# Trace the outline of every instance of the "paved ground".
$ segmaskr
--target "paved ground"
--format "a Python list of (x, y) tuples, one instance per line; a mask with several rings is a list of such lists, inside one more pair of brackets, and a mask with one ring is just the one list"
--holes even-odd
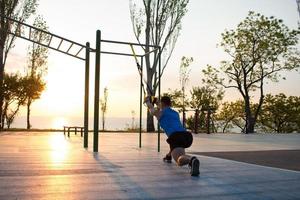
[(300, 150), (269, 150), (265, 151), (238, 151), (216, 152), (191, 152), (194, 154), (207, 156), (221, 158), (231, 160), (254, 164), (285, 169), (300, 171)]
[[(173, 164), (165, 164), (161, 160), (168, 148), (164, 141), (165, 137), (161, 137), (162, 147), (162, 154), (156, 151), (157, 140), (155, 134), (145, 134), (143, 138), (143, 149), (137, 148), (138, 138), (137, 134), (112, 133), (108, 134), (101, 134), (99, 138), (99, 153), (93, 153), (91, 142), (88, 150), (82, 149), (82, 139), (76, 135), (66, 139), (62, 133), (0, 133), (0, 199), (6, 200), (13, 199), (127, 199), (206, 199), (210, 200), (219, 199), (300, 199), (300, 173), (296, 171), (286, 170), (261, 166), (205, 156), (199, 156), (201, 163), (201, 174), (199, 178), (189, 176), (187, 167), (178, 167)], [(299, 149), (300, 139), (300, 134), (282, 135), (244, 135), (233, 134), (229, 135), (195, 135), (195, 143), (189, 152), (245, 151)]]

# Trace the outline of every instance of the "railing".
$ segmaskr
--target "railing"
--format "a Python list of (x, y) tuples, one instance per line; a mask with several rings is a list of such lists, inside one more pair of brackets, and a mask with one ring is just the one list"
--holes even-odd
[(84, 127), (74, 126), (64, 126), (64, 134), (65, 136), (67, 132), (67, 136), (70, 137), (70, 132), (72, 132), (72, 130), (75, 134), (76, 136), (78, 131), (79, 132), (80, 130), (81, 137), (83, 137)]

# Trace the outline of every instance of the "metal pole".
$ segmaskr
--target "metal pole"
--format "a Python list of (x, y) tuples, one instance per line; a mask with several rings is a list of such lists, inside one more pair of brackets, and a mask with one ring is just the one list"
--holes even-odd
[[(159, 61), (159, 68), (158, 72), (159, 70), (159, 74), (158, 81), (159, 81), (158, 88), (158, 98), (160, 101), (161, 95), (161, 49), (159, 46), (159, 59), (158, 57)], [(160, 152), (160, 134), (161, 130), (160, 132), (160, 126), (158, 121), (158, 152)]]
[(143, 46), (146, 47), (146, 46), (151, 47), (157, 48), (159, 46), (155, 45), (144, 44), (138, 43), (126, 42), (120, 41), (106, 40), (101, 40), (101, 42), (108, 43), (122, 44), (127, 45)]
[(85, 88), (84, 105), (84, 148), (88, 148), (88, 132), (89, 128), (88, 124), (89, 110), (89, 76), (90, 58), (90, 44), (88, 41), (86, 44), (86, 50), (85, 67)]
[[(143, 80), (142, 76), (140, 76), (140, 120), (139, 135), (139, 148), (141, 148), (142, 144), (142, 102), (143, 104), (142, 100), (143, 102), (142, 97), (142, 92), (143, 92), (142, 88)], [(143, 75), (143, 57), (141, 57), (141, 72)]]
[(98, 152), (98, 142), (99, 124), (99, 98), (100, 80), (100, 65), (101, 39), (101, 31), (99, 30), (97, 30), (96, 35), (96, 43), (95, 62), (95, 87), (94, 106), (94, 135), (93, 150), (94, 152)]

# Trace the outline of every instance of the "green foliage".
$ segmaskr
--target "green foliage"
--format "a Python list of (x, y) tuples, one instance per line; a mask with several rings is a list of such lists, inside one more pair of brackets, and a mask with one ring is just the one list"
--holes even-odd
[(26, 97), (26, 100), (30, 99), (32, 101), (39, 99), (41, 97), (42, 93), (45, 89), (46, 87), (46, 83), (45, 83), (40, 75), (33, 76), (29, 75), (28, 75), (23, 78), (23, 96)]
[(13, 122), (16, 115), (18, 114), (20, 107), (26, 105), (28, 102), (28, 96), (32, 101), (38, 99), (39, 99), (41, 95), (45, 88), (45, 84), (40, 76), (28, 76), (22, 77), (18, 74), (5, 74), (4, 81), (4, 100), (2, 118), (2, 129), (6, 123), (8, 129)]
[(193, 115), (189, 116), (186, 121), (186, 128), (190, 130), (193, 130), (194, 132), (196, 125), (197, 127), (198, 133), (202, 133), (206, 132), (206, 114), (203, 112), (199, 112), (198, 115), (198, 124), (195, 119), (196, 119), (196, 112), (194, 111)]
[[(254, 126), (263, 102), (264, 94), (264, 85), (267, 80), (274, 81), (278, 81), (280, 77), (280, 72), (284, 70), (289, 70), (298, 69), (300, 61), (299, 53), (296, 48), (298, 41), (299, 30), (291, 30), (280, 20), (273, 17), (266, 17), (258, 13), (249, 12), (249, 15), (239, 24), (235, 30), (229, 30), (222, 34), (222, 41), (220, 45), (229, 56), (231, 60), (221, 62), (220, 70), (209, 66), (203, 72), (208, 78), (208, 82), (218, 84), (228, 88), (234, 88), (239, 91), (244, 101), (246, 121), (247, 122), (246, 133), (254, 132)], [(251, 93), (259, 89), (260, 99), (256, 110), (252, 111), (250, 107), (251, 97)]]
[(191, 71), (189, 67), (190, 65), (193, 61), (193, 57), (188, 58), (188, 57), (183, 56), (181, 60), (180, 69), (180, 73), (179, 71), (180, 77), (180, 84), (183, 92), (184, 92), (186, 84), (188, 83), (190, 71)]
[[(195, 111), (195, 112), (194, 115), (187, 120), (187, 126), (189, 129), (193, 129), (197, 126), (197, 129), (201, 132), (206, 132), (207, 116), (207, 112), (211, 113), (210, 117), (214, 119), (215, 112), (218, 108), (221, 101), (223, 99), (224, 93), (222, 89), (219, 89), (203, 82), (205, 85), (201, 87), (193, 87), (191, 91), (191, 99), (189, 103), (191, 109)], [(195, 122), (197, 112), (196, 111), (197, 109), (198, 111), (198, 122), (195, 126), (196, 120)], [(214, 130), (213, 124), (210, 124), (211, 128), (213, 128)]]
[(296, 132), (300, 132), (300, 97), (295, 96), (291, 96), (287, 97), (285, 94), (281, 93), (276, 95), (267, 94), (259, 116), (259, 122), (262, 126), (263, 129), (267, 132), (287, 133)]
[(223, 99), (224, 93), (222, 90), (219, 90), (208, 85), (200, 87), (193, 87), (191, 93), (191, 100), (189, 104), (192, 109), (205, 110), (209, 109), (209, 108), (213, 110), (217, 110), (220, 102)]
[[(0, 116), (2, 124), (0, 128), (3, 128), (4, 119), (3, 119), (4, 93), (5, 92), (3, 87), (4, 81), (4, 76), (5, 66), (8, 54), (10, 50), (14, 47), (14, 43), (16, 38), (17, 37), (8, 33), (10, 32), (19, 33), (23, 31), (21, 25), (17, 23), (11, 24), (8, 20), (2, 19), (0, 25)], [(37, 0), (0, 0), (0, 13), (6, 16), (17, 20), (21, 22), (25, 22), (30, 16), (36, 12)]]
[[(8, 17), (15, 19), (19, 21), (24, 22), (32, 15), (35, 14), (37, 6), (38, 6), (38, 0), (0, 0), (0, 6), (1, 4), (0, 13), (3, 14)], [(0, 24), (0, 46), (3, 58), (3, 64), (2, 62), (0, 66), (4, 68), (9, 50), (14, 47), (15, 36), (8, 34), (8, 32), (21, 32), (22, 30), (20, 25), (18, 24), (9, 24), (8, 20), (3, 20)]]
[(225, 133), (226, 132), (235, 127), (237, 127), (241, 129), (241, 132), (244, 132), (245, 128), (245, 119), (244, 108), (244, 104), (242, 100), (238, 100), (234, 102), (224, 102), (221, 107), (221, 108), (217, 114), (216, 117), (216, 119), (218, 123), (218, 127), (221, 128), (221, 132)]
[(2, 120), (1, 124), (3, 129), (6, 122), (7, 128), (10, 128), (10, 126), (13, 122), (13, 121), (19, 110), (20, 106), (24, 105), (26, 100), (23, 94), (24, 94), (24, 79), (18, 74), (5, 74), (4, 78), (4, 82), (3, 86), (4, 92), (2, 119)]
[[(28, 73), (33, 76), (39, 75), (43, 75), (47, 73), (47, 66), (48, 52), (48, 48), (34, 43), (32, 43), (32, 44), (28, 49)], [(36, 31), (32, 31), (31, 35), (31, 39), (37, 42), (42, 43), (47, 43), (50, 39), (48, 34), (44, 34), (43, 32)], [(41, 16), (37, 16), (34, 21), (33, 26), (42, 30), (47, 31), (48, 31), (48, 27), (46, 22)]]
[[(169, 87), (168, 92), (163, 93), (162, 97), (163, 96), (167, 96), (171, 98), (172, 107), (178, 109), (179, 112), (182, 112), (183, 110), (183, 102), (182, 104), (183, 95), (182, 90), (177, 89), (171, 90)], [(187, 98), (185, 98), (184, 101), (185, 101), (184, 104), (187, 105), (189, 104), (189, 102)]]
[(172, 91), (169, 87), (168, 92), (162, 94), (164, 95), (161, 96), (167, 96), (171, 98), (172, 107), (178, 109), (179, 112), (182, 112), (183, 110), (183, 106), (182, 101), (183, 95), (182, 90), (175, 89), (173, 90)]

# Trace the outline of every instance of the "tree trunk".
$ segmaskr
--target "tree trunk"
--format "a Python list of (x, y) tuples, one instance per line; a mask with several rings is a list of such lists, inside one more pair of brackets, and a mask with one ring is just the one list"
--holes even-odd
[(252, 115), (250, 102), (250, 98), (247, 92), (246, 91), (246, 95), (244, 97), (245, 107), (246, 123), (245, 128), (246, 126), (245, 134), (252, 133), (254, 133), (255, 118)]
[(0, 131), (4, 128), (4, 124), (2, 124), (4, 120), (3, 117), (3, 99), (4, 101), (3, 92), (4, 92), (3, 89), (4, 73), (4, 46), (0, 45), (0, 120), (1, 124), (0, 127)]
[(229, 122), (226, 122), (222, 130), (222, 133), (225, 133), (225, 131)]
[(206, 122), (207, 120), (206, 124), (207, 128), (207, 134), (210, 134), (210, 119), (211, 115), (210, 117), (211, 113), (209, 108), (207, 112), (207, 117)]
[(182, 103), (183, 107), (182, 105), (183, 111), (183, 118), (182, 119), (183, 127), (186, 128), (186, 119), (185, 104), (185, 89), (186, 88), (182, 87), (182, 94), (183, 92), (182, 99)]
[(254, 129), (256, 120), (251, 116), (247, 119), (246, 134), (250, 133), (254, 133)]
[(105, 117), (103, 112), (102, 114), (102, 131), (106, 130), (105, 129)]
[(246, 99), (245, 101), (245, 105), (246, 121), (246, 127), (245, 134), (252, 133), (254, 133), (255, 119), (252, 115), (251, 110), (250, 104), (250, 100), (248, 99)]
[[(156, 94), (155, 93), (152, 88), (153, 82), (153, 74), (154, 76), (153, 68), (150, 67), (157, 67), (155, 66), (151, 66), (150, 57), (150, 56), (148, 53), (145, 57), (147, 73), (147, 95), (151, 96)], [(145, 38), (145, 42), (147, 46), (145, 48), (145, 52), (149, 52), (150, 49), (148, 45), (150, 45), (150, 36), (151, 28), (150, 30), (151, 23), (151, 19), (150, 21), (151, 15), (151, 1), (147, 1), (146, 8), (146, 19)], [(153, 117), (148, 110), (147, 112), (147, 132), (151, 132), (155, 131)]]
[(4, 104), (2, 107), (2, 117), (1, 121), (2, 119), (1, 124), (1, 128), (4, 129), (4, 126), (7, 114), (8, 103), (7, 102), (3, 102)]
[(30, 111), (31, 103), (32, 103), (30, 98), (29, 100), (28, 98), (27, 107), (27, 129), (30, 129), (31, 128), (30, 119), (30, 113), (31, 109)]

